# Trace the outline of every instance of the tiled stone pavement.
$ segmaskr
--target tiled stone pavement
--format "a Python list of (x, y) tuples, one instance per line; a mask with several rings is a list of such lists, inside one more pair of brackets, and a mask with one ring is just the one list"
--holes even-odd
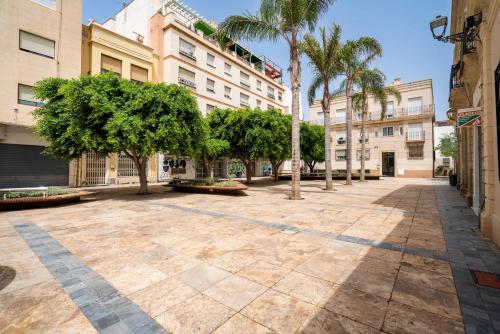
[[(303, 182), (303, 201), (286, 200), (287, 184), (257, 184), (247, 191), (248, 196), (231, 197), (163, 192), (146, 197), (132, 195), (133, 190), (121, 190), (121, 194), (106, 192), (98, 196), (100, 200), (62, 207), (0, 214), (0, 265), (12, 267), (18, 276), (0, 292), (0, 333), (36, 333), (155, 332), (157, 323), (167, 332), (180, 333), (460, 333), (485, 333), (497, 331), (500, 297), (497, 290), (477, 287), (467, 269), (498, 270), (499, 252), (491, 243), (481, 239), (473, 228), (473, 218), (454, 189), (438, 181), (409, 179), (389, 179), (348, 186), (337, 184), (335, 192), (322, 192), (320, 182)], [(121, 313), (101, 301), (119, 296), (128, 311)], [(93, 277), (100, 288), (80, 286), (86, 275)], [(91, 297), (97, 308), (87, 307), (81, 302)], [(40, 243), (49, 245), (53, 255), (44, 254)], [(64, 262), (66, 269), (51, 265), (59, 260)], [(73, 291), (70, 282), (81, 288)]]

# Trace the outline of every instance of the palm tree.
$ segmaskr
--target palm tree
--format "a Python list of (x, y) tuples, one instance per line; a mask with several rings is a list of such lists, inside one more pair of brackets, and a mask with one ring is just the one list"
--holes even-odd
[(346, 77), (340, 89), (344, 92), (347, 99), (346, 108), (346, 185), (352, 185), (352, 103), (353, 83), (375, 58), (382, 55), (382, 47), (374, 38), (368, 37), (362, 37), (356, 40), (350, 40), (343, 44), (339, 50), (336, 60), (341, 68), (340, 73)]
[(276, 41), (280, 36), (289, 44), (290, 62), (289, 67), (292, 95), (292, 178), (291, 199), (297, 200), (301, 198), (300, 193), (300, 142), (299, 111), (299, 100), (301, 77), (301, 66), (299, 54), (299, 47), (301, 35), (306, 29), (312, 31), (321, 14), (325, 12), (329, 6), (335, 0), (261, 0), (260, 7), (256, 14), (247, 13), (228, 17), (218, 26), (218, 40), (223, 48), (228, 38), (250, 40), (267, 40)]
[(314, 101), (317, 91), (322, 85), (323, 89), (323, 95), (321, 103), (324, 117), (325, 139), (325, 168), (326, 190), (333, 190), (332, 175), (331, 148), (330, 109), (330, 105), (332, 94), (330, 94), (330, 82), (336, 77), (339, 70), (338, 65), (334, 60), (340, 45), (340, 38), (341, 30), (339, 26), (334, 24), (328, 34), (324, 28), (320, 28), (320, 41), (316, 40), (310, 33), (306, 35), (300, 49), (303, 52), (309, 57), (311, 66), (314, 70), (314, 77), (308, 91), (308, 98), (310, 106)]
[(354, 81), (354, 86), (360, 90), (353, 94), (352, 98), (353, 104), (357, 110), (361, 110), (362, 117), (361, 118), (361, 168), (360, 181), (365, 181), (365, 162), (366, 158), (365, 153), (365, 148), (366, 144), (365, 137), (365, 124), (368, 111), (368, 100), (371, 95), (376, 102), (380, 103), (382, 110), (381, 115), (381, 119), (385, 118), (387, 107), (387, 100), (389, 95), (394, 95), (396, 98), (399, 105), (401, 98), (401, 93), (393, 86), (385, 86), (385, 76), (379, 69), (364, 69)]

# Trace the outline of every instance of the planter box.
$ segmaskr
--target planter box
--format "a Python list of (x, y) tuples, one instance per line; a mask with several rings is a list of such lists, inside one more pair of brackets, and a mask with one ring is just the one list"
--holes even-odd
[(66, 204), (79, 202), (81, 194), (79, 193), (73, 193), (69, 194), (59, 195), (47, 197), (27, 197), (7, 199), (0, 199), (0, 211), (21, 210), (35, 208), (41, 208), (54, 206)]
[(249, 188), (247, 186), (237, 181), (232, 181), (237, 185), (233, 187), (210, 186), (208, 185), (200, 185), (185, 183), (172, 183), (164, 186), (173, 188), (175, 191), (197, 193), (204, 193), (227, 194), (237, 194)]

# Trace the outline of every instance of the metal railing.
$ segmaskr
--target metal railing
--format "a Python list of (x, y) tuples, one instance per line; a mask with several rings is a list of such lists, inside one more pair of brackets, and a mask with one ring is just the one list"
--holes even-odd
[(184, 78), (180, 77), (179, 76), (178, 81), (179, 83), (194, 89), (196, 89), (196, 84), (193, 82)]
[(411, 130), (413, 131), (408, 131), (406, 134), (406, 140), (409, 141), (424, 141), (425, 139), (425, 131), (423, 130)]
[[(395, 108), (393, 113), (385, 115), (383, 119), (393, 119), (412, 116), (430, 115), (434, 113), (434, 105), (432, 104), (430, 105), (426, 105), (411, 107)], [(367, 116), (367, 120), (380, 120), (382, 119), (381, 115), (383, 114), (380, 110), (375, 112), (369, 112)], [(356, 119), (356, 121), (361, 121), (361, 119)]]

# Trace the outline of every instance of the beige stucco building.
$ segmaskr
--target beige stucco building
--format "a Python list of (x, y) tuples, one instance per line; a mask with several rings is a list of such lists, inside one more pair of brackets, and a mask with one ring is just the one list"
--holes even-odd
[(468, 43), (455, 42), (454, 59), (450, 79), (450, 106), (453, 120), (458, 124), (459, 115), (469, 111), (480, 112), (482, 122), (470, 127), (463, 127), (457, 126), (459, 148), (458, 153), (458, 187), (464, 195), (467, 202), (480, 217), (480, 224), (482, 233), (500, 245), (500, 206), (497, 202), (500, 198), (499, 159), (500, 95), (500, 0), (454, 0), (452, 5), (451, 34), (466, 32), (475, 38)]
[[(394, 96), (389, 97), (385, 118), (381, 118), (381, 105), (370, 96), (368, 106), (368, 115), (366, 125), (366, 169), (368, 174), (401, 177), (432, 177), (434, 168), (433, 147), (434, 100), (432, 83), (431, 79), (407, 83), (401, 83), (398, 78), (391, 84), (401, 92), (401, 100), (399, 104)], [(346, 170), (346, 97), (337, 97), (332, 100), (330, 109), (332, 135), (332, 165), (334, 170)], [(353, 167), (353, 172), (359, 172), (360, 168), (361, 144), (361, 113), (354, 110), (353, 117), (352, 147)], [(323, 114), (320, 103), (317, 101), (310, 106), (309, 115), (310, 122), (321, 125), (323, 124)]]
[(34, 98), (32, 87), (37, 81), (50, 77), (72, 78), (80, 75), (81, 65), (81, 1), (39, 0), (0, 0), (0, 25), (1, 29), (0, 40), (1, 49), (0, 58), (0, 187), (36, 186), (49, 184), (58, 185), (69, 185), (69, 169), (66, 163), (40, 155), (44, 144), (30, 129), (34, 122), (31, 112), (41, 103)]

